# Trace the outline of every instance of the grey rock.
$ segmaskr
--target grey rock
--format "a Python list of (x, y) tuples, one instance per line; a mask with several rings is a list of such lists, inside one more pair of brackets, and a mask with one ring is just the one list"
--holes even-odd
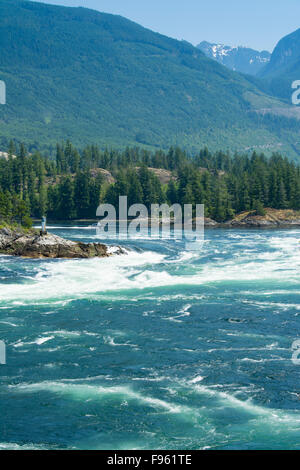
[(123, 254), (127, 253), (120, 247), (115, 247), (114, 250), (110, 249), (105, 245), (100, 243), (86, 243), (70, 241), (50, 233), (43, 235), (38, 234), (37, 232), (31, 231), (27, 233), (17, 230), (16, 231), (3, 227), (0, 231), (0, 253), (4, 254), (29, 258), (64, 258), (68, 259), (102, 257), (108, 257), (117, 254)]

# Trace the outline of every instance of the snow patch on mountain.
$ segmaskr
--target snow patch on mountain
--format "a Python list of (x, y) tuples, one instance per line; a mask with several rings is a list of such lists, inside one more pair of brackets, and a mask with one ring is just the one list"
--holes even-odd
[(248, 74), (255, 75), (270, 61), (271, 54), (267, 51), (261, 51), (261, 52), (242, 46), (231, 46), (203, 41), (197, 47), (203, 51), (206, 56), (217, 61), (223, 65), (233, 70)]

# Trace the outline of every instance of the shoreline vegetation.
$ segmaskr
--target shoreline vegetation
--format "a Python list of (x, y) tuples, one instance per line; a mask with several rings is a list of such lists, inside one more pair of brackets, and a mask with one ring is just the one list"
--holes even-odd
[[(250, 228), (278, 228), (282, 227), (291, 228), (300, 226), (300, 211), (290, 210), (292, 209), (280, 210), (269, 208), (264, 209), (265, 215), (260, 215), (255, 211), (245, 211), (235, 216), (234, 218), (224, 222), (218, 222), (210, 218), (204, 217), (204, 224), (205, 228), (243, 228), (241, 227)], [(68, 224), (85, 223), (93, 223), (93, 226), (96, 226), (97, 222), (101, 222), (105, 219), (74, 219), (66, 221)], [(147, 221), (150, 228), (152, 222), (156, 222), (159, 220), (160, 225), (170, 220), (161, 217), (159, 219), (150, 217), (147, 219), (142, 219), (143, 221)], [(49, 219), (47, 223), (56, 225), (62, 221), (53, 219)], [(171, 226), (174, 226), (175, 222), (171, 215), (170, 222)], [(126, 222), (126, 219), (120, 219), (116, 221), (117, 226), (119, 222)], [(127, 224), (136, 219), (132, 218), (127, 220)], [(193, 217), (193, 228), (196, 224), (196, 219)], [(37, 219), (33, 222), (37, 224), (41, 221)]]
[(71, 142), (57, 144), (55, 159), (48, 155), (37, 152), (30, 154), (22, 143), (17, 150), (13, 140), (0, 159), (0, 220), (11, 224), (15, 222), (29, 228), (32, 224), (32, 218), (39, 219), (46, 215), (48, 220), (69, 221), (77, 219), (95, 220), (98, 204), (110, 204), (118, 209), (120, 196), (127, 196), (128, 207), (134, 204), (143, 204), (150, 213), (151, 204), (181, 204), (204, 205), (205, 209), (206, 226), (296, 226), (300, 219), (300, 166), (279, 154), (274, 154), (269, 158), (261, 153), (231, 155), (223, 151), (212, 153), (205, 147), (198, 154), (190, 155), (178, 147), (172, 147), (167, 151), (160, 150), (152, 152), (138, 148), (128, 148), (123, 151), (113, 150), (101, 150), (96, 146), (88, 146), (81, 150), (74, 147)]

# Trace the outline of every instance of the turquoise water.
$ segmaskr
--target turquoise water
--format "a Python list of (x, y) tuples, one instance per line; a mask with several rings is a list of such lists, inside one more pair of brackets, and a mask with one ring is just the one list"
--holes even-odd
[[(0, 365), (0, 449), (300, 449), (300, 368), (291, 361), (291, 345), (300, 335), (300, 231), (218, 230), (206, 230), (204, 247), (200, 253), (187, 251), (183, 242), (138, 239), (121, 243), (132, 250), (129, 254), (108, 259), (76, 260), (26, 260), (0, 256), (0, 338), (7, 344), (7, 365)], [(83, 241), (96, 241), (95, 229), (86, 227), (56, 227), (50, 231), (66, 237)]]

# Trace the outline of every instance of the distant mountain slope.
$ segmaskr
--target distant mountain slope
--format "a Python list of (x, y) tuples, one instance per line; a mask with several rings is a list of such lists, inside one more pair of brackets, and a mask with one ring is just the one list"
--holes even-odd
[(257, 51), (250, 48), (240, 46), (236, 47), (227, 46), (222, 44), (216, 44), (203, 41), (197, 47), (208, 57), (217, 61), (232, 70), (251, 75), (255, 75), (269, 62), (271, 55), (269, 51)]
[(298, 66), (300, 70), (300, 29), (296, 30), (296, 31), (281, 39), (276, 46), (273, 52), (269, 63), (265, 67), (262, 71), (261, 76), (279, 76), (284, 74), (288, 71), (294, 70)]
[(262, 78), (267, 79), (271, 83), (272, 91), (279, 96), (289, 99), (291, 98), (292, 92), (291, 85), (294, 80), (300, 80), (300, 28), (291, 34), (281, 39), (274, 50), (270, 61), (259, 74)]
[(216, 62), (209, 59), (200, 51), (187, 43), (174, 40), (146, 29), (124, 18), (81, 8), (71, 8), (55, 6), (20, 0), (0, 0), (0, 79), (5, 80), (7, 87), (7, 104), (0, 107), (0, 148), (4, 151), (8, 138), (15, 137), (28, 143), (54, 145), (57, 140), (70, 138), (78, 146), (94, 142), (104, 146), (147, 145), (152, 148), (179, 144), (190, 150), (195, 150), (204, 145), (208, 145), (213, 149), (224, 148), (241, 150), (245, 148), (267, 148), (271, 150), (283, 149), (296, 156), (293, 143), (300, 140), (298, 124), (281, 126), (281, 122), (256, 113), (256, 109), (270, 109), (282, 106), (281, 102), (265, 95), (259, 88), (259, 84), (225, 68)]

